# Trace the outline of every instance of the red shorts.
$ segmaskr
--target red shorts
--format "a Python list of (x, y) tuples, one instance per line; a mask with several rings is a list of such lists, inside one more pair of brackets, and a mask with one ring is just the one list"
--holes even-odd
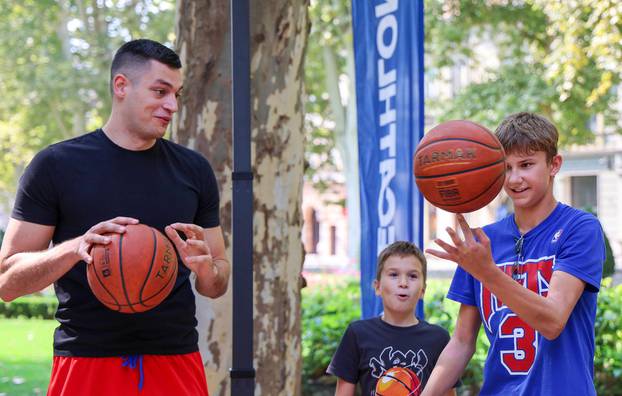
[(142, 355), (133, 361), (129, 359), (120, 357), (66, 357), (54, 356), (50, 383), (47, 396), (158, 396), (184, 395), (193, 396), (209, 396), (203, 363), (199, 351), (187, 354), (175, 355)]

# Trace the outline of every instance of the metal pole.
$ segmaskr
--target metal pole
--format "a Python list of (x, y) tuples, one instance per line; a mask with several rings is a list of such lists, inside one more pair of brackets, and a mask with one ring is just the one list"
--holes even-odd
[(233, 186), (232, 207), (233, 295), (233, 362), (230, 372), (232, 396), (254, 396), (255, 370), (253, 364), (253, 229), (252, 221), (253, 215), (253, 200), (251, 160), (250, 86), (250, 12), (248, 0), (231, 0), (231, 60), (232, 66), (233, 168), (232, 180)]

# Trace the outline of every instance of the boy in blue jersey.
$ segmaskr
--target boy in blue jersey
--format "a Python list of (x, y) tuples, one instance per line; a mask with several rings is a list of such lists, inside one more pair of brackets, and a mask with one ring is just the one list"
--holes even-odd
[(439, 358), (423, 395), (439, 395), (452, 386), (461, 374), (474, 353), (477, 335), (482, 324), (491, 344), (485, 365), (481, 395), (596, 395), (593, 383), (594, 331), (597, 298), (605, 255), (603, 232), (597, 219), (592, 215), (557, 202), (553, 194), (553, 181), (562, 164), (562, 158), (557, 152), (558, 131), (546, 118), (530, 113), (517, 113), (506, 118), (495, 131), (506, 152), (506, 175), (504, 189), (514, 204), (515, 213), (482, 229), (470, 229), (462, 214), (457, 216), (462, 236), (455, 229), (447, 228), (452, 244), (439, 239), (434, 240), (443, 250), (427, 249), (427, 253), (459, 264), (447, 296), (461, 304), (454, 334)]

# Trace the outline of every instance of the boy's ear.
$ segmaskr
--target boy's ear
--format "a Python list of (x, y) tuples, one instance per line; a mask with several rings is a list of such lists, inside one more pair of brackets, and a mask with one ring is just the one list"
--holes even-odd
[(377, 279), (374, 279), (372, 285), (375, 291), (375, 294), (378, 296), (380, 296), (379, 283)]
[(554, 176), (558, 173), (561, 168), (563, 161), (561, 155), (557, 154), (551, 160), (551, 165), (550, 176)]

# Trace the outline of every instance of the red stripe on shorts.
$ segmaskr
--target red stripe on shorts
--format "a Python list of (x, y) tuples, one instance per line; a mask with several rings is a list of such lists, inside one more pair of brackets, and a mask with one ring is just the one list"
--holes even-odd
[(180, 395), (187, 396), (209, 396), (203, 363), (199, 351), (187, 354), (175, 355), (143, 355), (143, 371), (144, 375), (142, 392), (138, 388), (140, 374), (138, 366), (134, 369), (122, 366), (123, 361), (122, 357), (68, 357), (54, 356), (50, 383), (47, 394), (49, 396), (164, 396)]

